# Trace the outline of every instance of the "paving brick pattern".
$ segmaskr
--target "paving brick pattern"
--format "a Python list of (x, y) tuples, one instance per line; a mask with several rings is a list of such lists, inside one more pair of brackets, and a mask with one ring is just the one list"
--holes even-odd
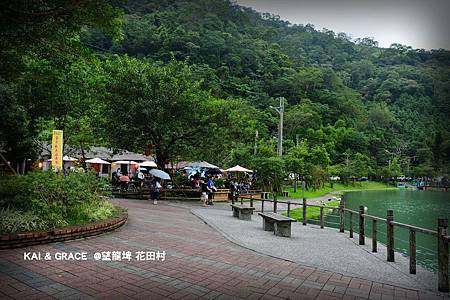
[[(136, 200), (114, 200), (130, 210), (127, 224), (114, 232), (86, 239), (8, 250), (0, 250), (0, 299), (7, 299), (331, 299), (450, 299), (450, 295), (445, 295), (422, 291), (411, 290), (333, 273), (262, 255), (231, 243), (192, 214), (188, 207), (177, 207), (165, 204), (152, 205), (148, 201)], [(24, 252), (52, 253), (52, 259), (57, 252), (81, 252), (88, 252), (88, 261), (63, 261), (51, 260), (29, 261), (24, 260)], [(130, 251), (134, 254), (131, 260), (112, 261), (94, 260), (93, 253), (104, 251)], [(135, 251), (166, 251), (165, 261), (139, 261), (135, 259)]]

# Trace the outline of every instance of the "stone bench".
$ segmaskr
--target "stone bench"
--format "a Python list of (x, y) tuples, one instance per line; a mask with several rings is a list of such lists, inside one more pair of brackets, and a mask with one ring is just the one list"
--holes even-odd
[(263, 219), (263, 229), (266, 231), (273, 231), (276, 236), (289, 237), (291, 236), (291, 223), (297, 221), (294, 219), (274, 213), (270, 212), (269, 212), (267, 213), (259, 213), (259, 214)]
[(240, 219), (241, 220), (251, 220), (251, 216), (253, 213), (254, 207), (249, 207), (241, 205), (231, 204), (231, 205), (233, 212), (233, 217), (236, 217)]
[(261, 199), (269, 199), (269, 194), (271, 193), (267, 192), (261, 192)]

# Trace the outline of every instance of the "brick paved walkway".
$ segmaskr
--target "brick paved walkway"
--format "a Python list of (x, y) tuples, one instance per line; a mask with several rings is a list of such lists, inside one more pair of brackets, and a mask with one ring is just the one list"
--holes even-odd
[[(146, 201), (132, 200), (119, 200), (121, 205), (129, 208), (129, 221), (125, 226), (115, 232), (83, 240), (37, 246), (19, 249), (0, 251), (0, 298), (35, 299), (41, 298), (88, 299), (94, 298), (111, 299), (131, 298), (136, 299), (231, 299), (425, 299), (450, 299), (449, 295), (437, 295), (430, 293), (411, 290), (340, 275), (261, 255), (238, 246), (228, 241), (192, 214), (188, 208), (170, 206), (162, 203), (155, 206)], [(93, 253), (99, 251), (158, 251), (166, 251), (166, 261), (138, 261), (134, 258), (130, 261), (94, 261)], [(23, 256), (24, 251), (49, 252), (53, 255), (57, 252), (88, 252), (89, 261), (24, 261)]]

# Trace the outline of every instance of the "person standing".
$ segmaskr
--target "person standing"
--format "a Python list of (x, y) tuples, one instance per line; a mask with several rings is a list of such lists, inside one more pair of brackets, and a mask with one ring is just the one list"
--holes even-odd
[(139, 187), (142, 188), (144, 179), (145, 179), (145, 177), (142, 171), (140, 169), (137, 174), (137, 179)]
[(206, 207), (208, 202), (208, 187), (207, 182), (205, 182), (202, 178), (200, 181), (201, 195), (201, 199), (203, 202), (203, 207)]
[(157, 205), (157, 202), (159, 195), (161, 187), (162, 187), (158, 179), (156, 177), (151, 181), (150, 186), (150, 197), (152, 201), (153, 199), (153, 204)]
[(214, 194), (217, 190), (217, 187), (216, 189), (214, 181), (212, 177), (213, 176), (209, 176), (208, 183), (207, 181), (208, 193), (208, 203), (209, 205), (213, 205)]

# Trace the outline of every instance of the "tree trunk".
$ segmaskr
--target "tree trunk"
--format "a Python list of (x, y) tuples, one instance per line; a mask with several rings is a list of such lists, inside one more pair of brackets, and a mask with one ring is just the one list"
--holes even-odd
[(80, 146), (82, 158), (82, 167), (86, 172), (87, 170), (86, 160), (85, 153), (83, 145), (83, 142), (80, 142)]
[(296, 175), (295, 173), (294, 182), (294, 193), (298, 192), (297, 191), (298, 177), (297, 173)]

